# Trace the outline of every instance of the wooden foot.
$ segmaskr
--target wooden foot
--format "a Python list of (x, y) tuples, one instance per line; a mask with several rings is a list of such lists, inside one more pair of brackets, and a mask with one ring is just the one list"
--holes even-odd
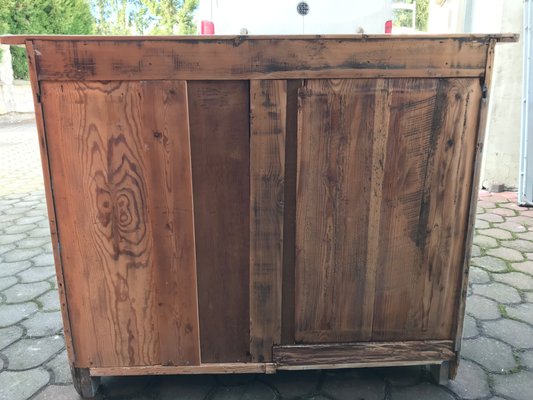
[(74, 386), (79, 395), (83, 398), (94, 398), (98, 389), (100, 382), (100, 377), (91, 377), (89, 368), (77, 368), (71, 366), (71, 370), (73, 381)]
[(439, 384), (439, 385), (443, 385), (447, 384), (447, 383), (450, 378), (450, 363), (447, 361), (442, 362), (444, 363), (434, 365), (430, 365), (430, 373), (435, 382)]

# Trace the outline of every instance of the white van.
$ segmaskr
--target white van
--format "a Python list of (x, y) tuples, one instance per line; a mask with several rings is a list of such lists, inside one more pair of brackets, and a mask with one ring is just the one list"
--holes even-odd
[(209, 34), (234, 35), (244, 34), (257, 35), (280, 34), (354, 34), (359, 33), (374, 34), (391, 33), (392, 27), (392, 0), (260, 0), (200, 0), (196, 16), (200, 34)]

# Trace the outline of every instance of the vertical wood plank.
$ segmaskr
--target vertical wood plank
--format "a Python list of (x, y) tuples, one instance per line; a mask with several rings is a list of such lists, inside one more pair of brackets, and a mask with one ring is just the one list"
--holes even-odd
[(272, 362), (272, 345), (281, 343), (281, 296), (283, 252), (284, 183), (286, 120), (287, 82), (283, 80), (250, 80), (250, 87), (250, 352), (253, 362)]
[(153, 236), (153, 264), (157, 266), (155, 287), (157, 300), (160, 359), (161, 365), (200, 365), (200, 354), (194, 231), (192, 181), (186, 81), (145, 81), (140, 83), (143, 100), (142, 116), (145, 151), (151, 167), (146, 171), (147, 193), (147, 206), (151, 213), (151, 220)]
[(236, 362), (249, 360), (250, 339), (249, 332), (249, 273), (250, 235), (249, 220), (250, 200), (249, 129), (249, 83), (245, 81), (188, 81), (189, 114), (191, 141), (195, 222), (201, 350), (201, 362)]
[(374, 109), (376, 98), (376, 80), (312, 80), (299, 93), (297, 203), (296, 224), (296, 341), (309, 342), (347, 341), (368, 340), (371, 334), (373, 305), (368, 299), (374, 288), (369, 286), (367, 263), (370, 190), (368, 171), (372, 168)]

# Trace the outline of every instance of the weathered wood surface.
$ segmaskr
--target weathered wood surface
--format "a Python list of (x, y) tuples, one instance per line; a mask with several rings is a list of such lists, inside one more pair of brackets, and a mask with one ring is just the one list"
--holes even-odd
[(435, 341), (414, 341), (404, 342), (400, 341), (386, 342), (348, 343), (305, 345), (275, 346), (273, 351), (274, 361), (277, 365), (307, 365), (363, 363), (371, 363), (386, 360), (390, 362), (425, 362), (429, 364), (438, 361), (449, 360), (455, 357), (452, 340)]
[(287, 85), (287, 81), (267, 80), (251, 80), (250, 85), (250, 297), (250, 352), (253, 362), (264, 362), (272, 359), (272, 345), (281, 343), (282, 291), (284, 196)]
[(126, 376), (149, 375), (172, 375), (185, 374), (189, 375), (200, 374), (238, 374), (261, 373), (270, 373), (275, 372), (275, 366), (270, 363), (254, 363), (250, 362), (246, 363), (236, 362), (238, 363), (208, 363), (195, 366), (166, 366), (160, 365), (129, 367), (111, 367), (91, 368), (90, 372), (92, 376)]
[(488, 42), (486, 38), (473, 39), (445, 38), (436, 37), (411, 39), (390, 37), (386, 39), (364, 40), (356, 38), (334, 39), (301, 39), (277, 38), (252, 40), (244, 37), (231, 39), (152, 41), (135, 40), (123, 41), (58, 41), (34, 40), (39, 80), (96, 80), (148, 80), (171, 79), (200, 80), (336, 78), (419, 77), (478, 77), (484, 74)]
[(41, 84), (49, 157), (60, 237), (66, 239), (60, 244), (77, 367), (199, 363), (198, 322), (196, 303), (196, 267), (194, 261), (194, 240), (190, 161), (186, 114), (185, 85), (179, 82), (141, 83), (46, 83)]
[(250, 163), (249, 82), (244, 81), (222, 82), (188, 82), (188, 89), (194, 198), (200, 328), (202, 362), (226, 362), (249, 361), (250, 340), (249, 333), (249, 308), (250, 204)]

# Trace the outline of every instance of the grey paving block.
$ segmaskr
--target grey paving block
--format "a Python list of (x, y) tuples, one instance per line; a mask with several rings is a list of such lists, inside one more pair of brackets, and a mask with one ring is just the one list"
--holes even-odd
[(18, 280), (16, 277), (12, 276), (8, 276), (0, 278), (0, 291), (6, 290), (7, 288), (11, 287), (16, 284), (17, 284)]
[(32, 216), (28, 217), (24, 216), (25, 217), (20, 218), (15, 221), (17, 225), (36, 224), (44, 220), (46, 220), (46, 217), (42, 215), (38, 216)]
[(512, 263), (511, 266), (514, 269), (527, 274), (532, 275), (533, 275), (533, 261), (529, 260), (526, 261), (517, 263)]
[(487, 252), (488, 255), (498, 257), (505, 260), (510, 261), (520, 261), (524, 260), (524, 256), (517, 250), (512, 249), (510, 248), (502, 247), (498, 247), (496, 248), (488, 249)]
[(37, 303), (38, 301), (42, 306), (42, 310), (45, 311), (53, 311), (60, 310), (60, 308), (59, 295), (57, 290), (51, 290), (40, 297), (36, 298)]
[(502, 240), (512, 239), (512, 234), (508, 231), (496, 228), (491, 228), (483, 231), (483, 235), (489, 236), (498, 239), (504, 239)]
[(12, 244), (17, 242), (27, 237), (26, 236), (25, 234), (1, 234), (0, 237), (0, 245)]
[(475, 228), (478, 229), (485, 229), (490, 228), (490, 224), (486, 221), (478, 218), (475, 222)]
[(486, 256), (480, 257), (475, 257), (471, 259), (471, 265), (482, 267), (482, 268), (492, 272), (501, 272), (507, 270), (507, 266), (503, 260), (494, 257)]
[(495, 274), (493, 276), (494, 280), (507, 284), (519, 289), (524, 290), (533, 290), (533, 277), (529, 276), (529, 275), (518, 272), (507, 272), (509, 273)]
[(497, 394), (500, 395), (517, 400), (531, 400), (533, 393), (533, 372), (527, 371), (523, 371), (510, 375), (493, 375), (494, 384), (494, 388)]
[(31, 283), (46, 280), (50, 278), (55, 276), (55, 266), (50, 266), (46, 267), (32, 267), (16, 275), (22, 283)]
[(7, 303), (21, 303), (29, 301), (41, 295), (47, 291), (51, 289), (49, 282), (36, 282), (34, 283), (21, 283), (14, 285), (7, 289), (2, 292), (6, 297)]
[(259, 379), (275, 387), (284, 398), (291, 398), (305, 396), (315, 392), (317, 389), (319, 375), (319, 371), (280, 371), (275, 374), (261, 376)]
[(517, 366), (513, 354), (512, 349), (509, 345), (490, 338), (481, 337), (471, 340), (464, 340), (461, 349), (461, 355), (463, 357), (476, 362), (491, 372), (503, 373), (511, 370)]
[(522, 352), (520, 356), (521, 364), (527, 368), (531, 370), (533, 370), (533, 350)]
[(23, 329), (17, 325), (5, 328), (0, 328), (0, 352), (4, 348), (11, 344), (22, 337), (23, 333)]
[(416, 385), (421, 382), (422, 374), (422, 366), (402, 366), (400, 367), (395, 367), (381, 368), (375, 369), (375, 372), (379, 374), (382, 378), (392, 386), (412, 386)]
[[(398, 388), (393, 387), (391, 390), (391, 400), (407, 400), (420, 399), (443, 400), (454, 400), (454, 397), (449, 393), (442, 387), (431, 384), (427, 382), (425, 382), (418, 385), (410, 387)], [(360, 399), (356, 396), (350, 399)], [(362, 397), (362, 398), (366, 400), (366, 398)]]
[(24, 303), (11, 305), (4, 304), (0, 306), (0, 327), (6, 327), (17, 323), (24, 319), (30, 315), (37, 310), (37, 305), (33, 303)]
[(533, 303), (524, 303), (514, 306), (507, 306), (506, 308), (507, 312), (510, 317), (518, 319), (533, 325)]
[(525, 240), (517, 239), (513, 239), (515, 240), (504, 240), (500, 241), (500, 244), (505, 247), (517, 250), (521, 252), (532, 252), (533, 250), (533, 242)]
[(471, 338), (476, 336), (480, 333), (477, 327), (475, 319), (471, 316), (465, 315), (463, 326), (463, 338)]
[(3, 371), (0, 375), (0, 400), (26, 400), (49, 382), (49, 375), (47, 371), (41, 368), (24, 371)]
[(488, 222), (499, 223), (503, 223), (504, 221), (503, 217), (499, 215), (490, 213), (482, 213), (484, 214), (479, 214), (477, 215), (477, 219), (483, 220)]
[(214, 376), (204, 375), (200, 375), (194, 377), (190, 376), (168, 377), (160, 377), (156, 383), (157, 385), (159, 396), (159, 400), (167, 400), (182, 399), (186, 400), (205, 399), (208, 393), (211, 391), (215, 384)]
[(254, 381), (246, 385), (227, 387), (219, 387), (212, 398), (214, 400), (232, 400), (236, 399), (249, 400), (275, 400), (277, 396), (273, 390), (264, 384), (258, 381)]
[(47, 237), (29, 237), (31, 238), (26, 238), (19, 241), (16, 244), (18, 248), (28, 248), (41, 247), (49, 243), (51, 238)]
[(30, 260), (32, 261), (34, 266), (52, 266), (54, 265), (54, 261), (53, 254), (51, 253), (43, 253)]
[(521, 224), (514, 222), (503, 222), (505, 223), (501, 223), (495, 224), (495, 227), (498, 228), (506, 230), (517, 233), (526, 232), (527, 230), (528, 229)]
[(60, 386), (52, 385), (46, 387), (43, 391), (38, 394), (33, 400), (81, 400), (81, 397), (77, 393), (72, 385)]
[(54, 335), (58, 333), (62, 327), (62, 323), (61, 314), (58, 310), (53, 312), (39, 312), (34, 314), (26, 320), (21, 323), (27, 330), (27, 337), (38, 337)]
[(472, 289), (474, 294), (481, 295), (495, 300), (500, 303), (519, 303), (522, 301), (520, 296), (517, 290), (507, 285), (497, 282), (485, 285), (472, 285)]
[(3, 354), (10, 360), (9, 367), (10, 370), (22, 370), (32, 368), (39, 366), (64, 347), (64, 340), (62, 336), (57, 335), (55, 336), (37, 339), (23, 339), (13, 344), (2, 351)]
[(72, 377), (70, 369), (66, 349), (60, 353), (45, 365), (49, 368), (54, 372), (54, 383), (59, 384), (67, 384), (72, 383)]
[(516, 348), (533, 348), (533, 328), (523, 323), (508, 319), (504, 319), (496, 321), (484, 321), (482, 324), (483, 329), (487, 335), (497, 338), (507, 343)]
[(43, 250), (39, 248), (20, 249), (16, 248), (2, 255), (5, 262), (14, 262), (18, 261), (29, 260), (33, 257), (43, 252)]
[[(26, 232), (33, 231), (36, 227), (37, 226), (32, 224), (22, 225), (15, 225), (9, 224), (9, 226), (5, 227), (3, 231), (7, 234), (28, 233)], [(31, 236), (30, 232), (27, 236)], [(1, 223), (0, 226), (1, 228)]]
[(479, 247), (480, 246), (472, 245), (471, 249), (471, 253), (470, 256), (472, 257), (476, 257), (481, 256), (481, 251)]
[(33, 238), (50, 238), (51, 236), (49, 227), (33, 227), (28, 233), (28, 237)]
[(473, 295), (467, 298), (466, 305), (466, 312), (470, 315), (478, 319), (485, 320), (496, 319), (501, 317), (498, 305), (495, 301), (481, 297), (477, 295)]
[(498, 247), (498, 243), (497, 243), (496, 239), (493, 238), (488, 236), (478, 234), (474, 236), (473, 243), (478, 246), (485, 249)]
[[(11, 276), (16, 274), (30, 267), (31, 263), (28, 261), (18, 261), (20, 262), (16, 262), (10, 263), (4, 262), (0, 263), (0, 277)], [(1, 287), (0, 290), (2, 290)]]
[(365, 371), (356, 371), (346, 374), (327, 374), (321, 390), (338, 400), (351, 400), (355, 398), (362, 398), (366, 400), (382, 400), (385, 394), (385, 382), (377, 377), (370, 374)]
[[(447, 387), (462, 399), (475, 399), (484, 397), (490, 395), (490, 391), (486, 374), (478, 365), (466, 360), (461, 360), (459, 364), (458, 372), (455, 380), (448, 381)], [(425, 398), (418, 397), (421, 400)]]
[(479, 284), (488, 283), (490, 282), (490, 278), (487, 272), (480, 268), (476, 267), (470, 267), (469, 272), (469, 283), (475, 283)]
[(0, 245), (0, 255), (3, 259), (3, 255), (16, 248), (17, 247), (13, 244), (6, 244), (4, 245)]

